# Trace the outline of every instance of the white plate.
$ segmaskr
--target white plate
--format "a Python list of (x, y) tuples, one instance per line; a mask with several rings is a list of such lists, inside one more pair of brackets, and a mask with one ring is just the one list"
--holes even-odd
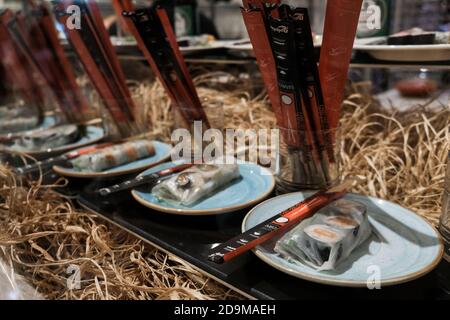
[[(147, 190), (137, 189), (132, 190), (133, 197), (140, 203), (145, 206), (158, 211), (168, 213), (179, 215), (215, 215), (239, 210), (256, 204), (267, 198), (273, 190), (275, 185), (275, 180), (272, 173), (267, 169), (252, 163), (239, 163), (239, 169), (241, 178), (235, 181), (225, 188), (220, 190), (209, 197), (189, 207), (171, 204), (161, 201), (151, 193), (150, 186)], [(175, 166), (175, 163), (164, 163), (141, 174), (146, 175)]]
[(80, 137), (77, 141), (61, 146), (54, 148), (49, 148), (45, 150), (28, 150), (22, 147), (15, 145), (7, 147), (6, 146), (4, 150), (7, 152), (20, 153), (24, 153), (32, 157), (38, 158), (42, 158), (49, 157), (53, 155), (62, 153), (82, 147), (91, 144), (95, 143), (101, 140), (105, 137), (105, 132), (103, 128), (95, 126), (87, 126), (83, 129), (85, 130), (85, 134)]
[[(400, 206), (385, 200), (354, 194), (348, 194), (344, 198), (361, 202), (367, 206), (369, 219), (373, 229), (372, 237), (358, 248), (333, 271), (318, 271), (309, 266), (300, 263), (288, 262), (273, 250), (276, 239), (254, 249), (256, 255), (271, 266), (287, 274), (306, 280), (323, 284), (351, 287), (366, 287), (375, 271), (381, 286), (395, 285), (416, 279), (433, 270), (441, 260), (443, 252), (443, 246), (439, 234), (431, 225), (418, 215)], [(250, 211), (243, 221), (242, 230), (244, 232), (284, 210), (301, 201), (312, 193), (300, 193), (284, 195), (265, 201)]]
[(113, 177), (138, 172), (157, 165), (169, 159), (171, 154), (172, 146), (158, 141), (152, 141), (155, 148), (155, 154), (152, 156), (119, 166), (110, 169), (102, 172), (79, 171), (72, 168), (68, 168), (61, 166), (54, 166), (53, 169), (55, 172), (63, 176), (69, 177), (82, 178), (100, 178)]
[(415, 61), (445, 61), (450, 60), (450, 44), (417, 45), (388, 45), (370, 44), (387, 38), (385, 37), (373, 37), (371, 38), (357, 39), (355, 42), (354, 49), (364, 51), (368, 53), (375, 58), (380, 60), (395, 61), (402, 61), (406, 62)]
[[(254, 56), (253, 47), (249, 39), (240, 39), (242, 40), (231, 41), (227, 41), (224, 45), (225, 48), (230, 50), (241, 51), (246, 53), (250, 55), (250, 56)], [(322, 42), (322, 35), (316, 35), (314, 38), (314, 45), (316, 48), (321, 46)]]

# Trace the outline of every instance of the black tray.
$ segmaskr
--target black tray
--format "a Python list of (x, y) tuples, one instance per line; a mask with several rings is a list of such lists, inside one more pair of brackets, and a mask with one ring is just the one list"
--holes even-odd
[(86, 187), (78, 198), (80, 205), (104, 218), (108, 221), (133, 234), (150, 244), (166, 252), (174, 255), (184, 260), (202, 273), (239, 292), (247, 297), (257, 299), (333, 299), (337, 298), (370, 299), (450, 299), (450, 264), (443, 261), (436, 270), (419, 279), (405, 284), (375, 290), (338, 287), (316, 284), (289, 276), (267, 265), (250, 252), (224, 265), (218, 265), (206, 260), (211, 245), (223, 242), (240, 233), (241, 222), (248, 210), (214, 216), (178, 216), (160, 213), (142, 206), (133, 200), (128, 191), (106, 199), (95, 195), (91, 191), (106, 183), (97, 181)]

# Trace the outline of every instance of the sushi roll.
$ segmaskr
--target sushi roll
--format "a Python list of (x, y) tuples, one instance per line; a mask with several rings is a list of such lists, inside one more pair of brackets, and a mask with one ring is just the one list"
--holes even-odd
[(66, 145), (75, 141), (79, 138), (80, 132), (78, 126), (74, 125), (64, 125), (48, 129), (36, 131), (29, 134), (24, 135), (15, 143), (20, 147), (26, 150), (39, 150), (51, 148), (55, 148), (60, 147)]
[(237, 164), (218, 165), (208, 164), (204, 164), (194, 166), (164, 181), (153, 188), (152, 193), (160, 200), (171, 204), (187, 206), (191, 206), (201, 200), (211, 195), (218, 190), (226, 186), (236, 179), (240, 177), (239, 169)]
[(353, 251), (360, 245), (370, 237), (371, 233), (371, 228), (368, 219), (366, 207), (360, 203), (343, 199), (333, 203), (319, 212), (311, 218), (306, 220), (284, 235), (277, 243), (275, 247), (275, 251), (288, 260), (295, 263), (304, 263), (320, 271), (333, 270), (343, 261), (348, 258)]
[(151, 156), (155, 154), (155, 149), (153, 143), (147, 140), (136, 140), (101, 149), (99, 151), (89, 154), (83, 155), (71, 161), (74, 168), (79, 171), (100, 172), (122, 165), (144, 158)]

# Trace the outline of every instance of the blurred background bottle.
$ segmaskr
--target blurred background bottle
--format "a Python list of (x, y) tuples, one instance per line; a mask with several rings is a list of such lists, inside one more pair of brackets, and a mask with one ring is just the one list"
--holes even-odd
[(175, 0), (175, 24), (176, 32), (177, 36), (188, 36), (197, 35), (199, 32), (198, 19), (198, 8), (196, 0)]

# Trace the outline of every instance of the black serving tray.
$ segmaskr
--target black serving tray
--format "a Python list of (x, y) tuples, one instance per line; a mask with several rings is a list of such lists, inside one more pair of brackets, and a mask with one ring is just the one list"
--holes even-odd
[(377, 290), (337, 287), (317, 284), (292, 277), (272, 268), (260, 260), (251, 252), (247, 253), (224, 265), (219, 265), (209, 262), (206, 258), (211, 247), (215, 244), (223, 242), (240, 233), (242, 220), (249, 209), (215, 216), (179, 216), (160, 213), (142, 206), (134, 200), (128, 191), (106, 198), (101, 198), (92, 191), (112, 181), (97, 181), (89, 183), (84, 182), (85, 189), (78, 195), (78, 201), (81, 206), (95, 213), (115, 225), (135, 235), (147, 243), (184, 260), (202, 273), (206, 275), (252, 299), (438, 299), (450, 300), (450, 265), (443, 260), (437, 269), (425, 276), (409, 283), (384, 288)]

